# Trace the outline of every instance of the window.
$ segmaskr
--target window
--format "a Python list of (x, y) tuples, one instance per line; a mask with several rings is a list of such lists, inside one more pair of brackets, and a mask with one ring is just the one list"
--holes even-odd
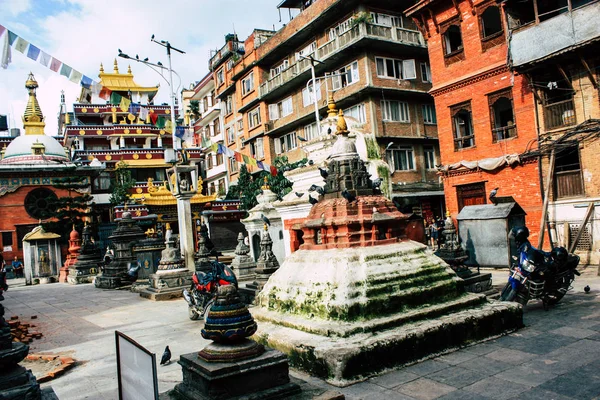
[(463, 50), (463, 46), (461, 33), (459, 25), (450, 25), (445, 32), (443, 36), (445, 55), (450, 56), (460, 52)]
[(451, 112), (453, 123), (453, 130), (455, 147), (455, 151), (461, 149), (472, 147), (475, 145), (472, 118), (471, 105), (469, 101), (468, 103), (464, 103), (451, 107)]
[[(13, 242), (12, 230), (7, 232), (2, 232), (2, 246), (5, 247), (12, 246)], [(7, 251), (5, 248), (4, 251)]]
[(358, 82), (359, 80), (358, 62), (354, 60), (354, 62), (334, 72), (337, 76), (332, 77), (333, 90), (338, 90), (351, 84)]
[(107, 172), (102, 172), (98, 177), (94, 179), (92, 189), (94, 194), (103, 191), (109, 191), (110, 187), (110, 174)]
[(216, 193), (216, 187), (214, 182), (211, 182), (209, 186), (209, 195), (212, 195)]
[(377, 74), (380, 77), (402, 79), (402, 60), (392, 59), (379, 57), (375, 57)]
[(302, 57), (307, 57), (315, 52), (317, 45), (316, 41), (311, 43), (296, 53), (296, 61), (298, 61), (302, 59)]
[(216, 75), (217, 79), (217, 84), (218, 86), (224, 83), (224, 69), (222, 68), (218, 70)]
[(225, 180), (223, 179), (219, 179), (218, 184), (218, 194), (221, 195), (225, 195)]
[(230, 159), (229, 157), (229, 172), (232, 173), (238, 172), (238, 164), (235, 158), (231, 157)]
[(423, 118), (424, 124), (437, 124), (435, 108), (436, 107), (432, 104), (423, 104), (422, 107)]
[(500, 10), (498, 6), (491, 6), (486, 8), (480, 16), (481, 31), (482, 37), (485, 40), (494, 37), (503, 32)]
[(420, 65), (421, 72), (422, 82), (429, 83), (431, 82), (431, 76), (430, 67), (428, 63), (421, 62)]
[(512, 91), (510, 88), (487, 96), (490, 109), (490, 118), (492, 129), (493, 142), (517, 136), (516, 127), (513, 112)]
[[(306, 107), (314, 104), (313, 93), (313, 85), (311, 85), (307, 88), (303, 88), (302, 93), (303, 102), (303, 106)], [(321, 84), (317, 82), (316, 89), (316, 99), (317, 101), (321, 100)]]
[(356, 105), (343, 110), (344, 116), (349, 117), (356, 119), (359, 124), (362, 124), (366, 122), (366, 119), (365, 104), (363, 103)]
[(349, 18), (336, 26), (330, 29), (329, 36), (329, 41), (334, 40), (338, 37), (337, 36), (341, 35), (346, 32), (352, 28), (352, 18)]
[(246, 95), (254, 90), (254, 74), (255, 73), (251, 72), (241, 81), (242, 89), (242, 95)]
[(229, 144), (234, 143), (235, 141), (235, 136), (233, 127), (228, 127), (226, 130), (227, 139)]
[(232, 95), (228, 95), (226, 99), (225, 106), (225, 114), (227, 115), (231, 113), (232, 113), (233, 105), (233, 97)]
[(279, 138), (275, 139), (275, 150), (276, 154), (281, 154), (292, 150), (297, 148), (297, 139), (296, 132), (292, 132), (283, 136)]
[(248, 123), (249, 129), (251, 129), (257, 126), (261, 123), (260, 108), (260, 106), (248, 112)]
[(269, 105), (269, 120), (276, 120), (284, 117), (291, 114), (293, 111), (292, 98), (291, 96), (278, 103)]
[(214, 129), (213, 130), (213, 136), (217, 136), (220, 135), (220, 122), (218, 118), (216, 118), (213, 122)]
[(408, 103), (394, 100), (382, 100), (381, 104), (383, 119), (385, 121), (406, 122), (410, 122), (409, 111)]
[(209, 170), (213, 168), (213, 159), (212, 154), (207, 154), (206, 157), (206, 169)]
[(222, 165), (223, 163), (223, 154), (221, 153), (217, 153), (216, 156), (216, 166)]
[(243, 134), (243, 130), (244, 128), (243, 123), (243, 119), (239, 119), (241, 120), (238, 120), (238, 132), (241, 134)]
[(578, 143), (574, 143), (562, 143), (568, 147), (556, 154), (554, 173), (555, 174), (554, 185), (554, 189), (555, 199), (580, 196), (584, 195), (584, 189), (581, 171), (581, 167)]
[(230, 58), (227, 62), (226, 66), (227, 68), (227, 70), (229, 70), (233, 69), (234, 64), (234, 60)]
[(384, 14), (372, 12), (370, 13), (373, 23), (386, 26), (397, 27), (402, 27), (402, 19), (401, 17)]
[(264, 158), (264, 153), (263, 138), (261, 137), (250, 143), (250, 150), (251, 156), (258, 160), (260, 160)]
[(433, 146), (424, 146), (423, 149), (426, 169), (431, 170), (437, 169), (436, 168), (436, 163), (435, 150)]
[(573, 125), (577, 122), (574, 103), (574, 94), (570, 76), (568, 70), (563, 70), (564, 74), (566, 75), (567, 79), (559, 72), (558, 68), (548, 70), (542, 75), (538, 75), (537, 81), (542, 83), (537, 90), (542, 92), (541, 98), (543, 102), (545, 129), (548, 130), (562, 128)]
[(270, 70), (270, 78), (273, 78), (279, 75), (280, 74), (289, 67), (289, 62), (288, 60), (284, 60), (284, 61), (275, 67)]
[(36, 220), (49, 218), (55, 214), (56, 210), (56, 202), (58, 198), (54, 192), (45, 188), (36, 188), (27, 194), (24, 201), (24, 206), (27, 213), (30, 217), (36, 219)]
[(412, 146), (401, 146), (397, 148), (391, 148), (388, 152), (388, 156), (391, 162), (390, 163), (393, 167), (395, 171), (405, 171), (414, 170), (414, 154)]
[(316, 122), (311, 123), (311, 124), (304, 126), (304, 138), (308, 141), (313, 139), (320, 135), (320, 134), (317, 130), (317, 126)]

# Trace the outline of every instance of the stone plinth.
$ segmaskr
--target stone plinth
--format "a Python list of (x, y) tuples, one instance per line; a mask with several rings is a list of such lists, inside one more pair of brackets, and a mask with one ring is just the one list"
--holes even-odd
[(235, 256), (231, 264), (231, 268), (234, 272), (239, 282), (240, 281), (249, 279), (253, 279), (255, 275), (256, 263), (253, 258), (249, 255), (250, 249), (244, 242), (244, 235), (240, 232), (238, 236), (238, 243), (235, 250)]
[(139, 292), (141, 297), (156, 301), (167, 300), (180, 297), (182, 296), (183, 289), (190, 286), (192, 277), (190, 271), (185, 267), (185, 262), (181, 256), (179, 248), (177, 248), (175, 238), (169, 235), (165, 244), (165, 248), (161, 254), (161, 258), (156, 273), (149, 275), (150, 287)]
[(102, 252), (92, 240), (92, 229), (90, 225), (85, 225), (82, 232), (82, 244), (76, 262), (70, 266), (67, 281), (70, 284), (74, 284), (91, 283), (94, 279), (100, 268), (103, 262)]
[(115, 257), (108, 265), (104, 266), (103, 271), (95, 278), (95, 286), (99, 288), (108, 289), (114, 289), (131, 283), (127, 273), (130, 268), (138, 263), (133, 252), (133, 248), (137, 242), (145, 238), (145, 234), (132, 217), (130, 212), (124, 212), (121, 219), (118, 223), (117, 227), (113, 233), (109, 238), (115, 247)]
[(76, 263), (81, 247), (80, 248), (81, 241), (78, 233), (73, 225), (73, 228), (70, 234), (68, 252), (67, 259), (64, 264), (60, 269), (59, 274), (59, 282), (63, 283), (67, 282), (67, 278), (70, 268)]
[(258, 204), (249, 211), (249, 216), (241, 221), (244, 225), (249, 237), (249, 245), (251, 250), (250, 254), (254, 259), (258, 259), (260, 248), (260, 242), (265, 223), (262, 216), (266, 217), (269, 221), (268, 229), (273, 242), (273, 253), (278, 260), (283, 260), (285, 256), (283, 237), (283, 223), (281, 217), (273, 205), (277, 197), (268, 186), (262, 186), (263, 193), (257, 196)]

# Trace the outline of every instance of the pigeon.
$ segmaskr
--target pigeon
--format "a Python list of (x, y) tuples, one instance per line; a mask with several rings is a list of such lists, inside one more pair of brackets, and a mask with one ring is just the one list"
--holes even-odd
[(158, 62), (157, 63), (158, 66), (162, 66), (163, 65), (160, 61)]
[(310, 204), (313, 205), (314, 205), (318, 203), (318, 199), (316, 199), (313, 197), (309, 195), (308, 198)]
[(166, 346), (161, 359), (160, 365), (165, 365), (170, 364), (171, 356), (171, 352), (169, 348), (169, 346)]
[(265, 216), (263, 215), (265, 214), (261, 214), (261, 218), (264, 222), (266, 224), (270, 226), (271, 224), (270, 225), (270, 220)]
[(147, 57), (142, 61), (147, 62), (148, 62), (149, 58)]
[(354, 202), (356, 199), (356, 197), (350, 193), (345, 189), (341, 192), (341, 193), (344, 198), (350, 203)]
[(318, 167), (319, 170), (322, 177), (325, 179), (328, 177), (328, 173), (327, 170), (320, 167)]
[(135, 56), (137, 60), (139, 60), (139, 56), (137, 53), (136, 56)]
[(589, 287), (591, 286), (587, 285), (584, 287), (584, 291), (587, 295), (587, 293), (590, 293), (591, 288)]
[(307, 139), (301, 136), (297, 136), (299, 135), (296, 136), (298, 140), (302, 142), (306, 142), (307, 140)]
[(330, 135), (331, 135), (332, 131), (331, 127), (329, 127), (327, 131), (327, 134)]
[(489, 200), (495, 205), (497, 205), (496, 195), (499, 189), (500, 188), (496, 187), (490, 192), (489, 196)]
[(380, 188), (382, 183), (382, 179), (380, 178), (375, 178), (377, 179), (373, 180), (372, 185), (373, 189), (375, 189)]
[(309, 160), (308, 163), (308, 165), (313, 165), (314, 163), (314, 161), (313, 160)]
[(301, 197), (303, 196), (303, 193), (295, 192), (295, 195), (300, 198)]
[(118, 52), (121, 53), (122, 53), (122, 51), (119, 47)]
[(141, 265), (138, 261), (136, 264), (131, 266), (128, 271), (127, 274), (129, 279), (133, 282), (135, 282), (138, 278), (139, 272), (141, 268)]
[(320, 186), (314, 185), (314, 184), (309, 188), (309, 192), (311, 192), (315, 191), (320, 195), (324, 195), (325, 193), (324, 188)]

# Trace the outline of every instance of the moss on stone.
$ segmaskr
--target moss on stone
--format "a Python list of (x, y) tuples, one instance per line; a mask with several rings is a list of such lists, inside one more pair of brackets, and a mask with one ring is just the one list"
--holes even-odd
[(365, 136), (364, 140), (365, 140), (366, 147), (367, 151), (367, 158), (371, 160), (381, 159), (379, 148), (379, 147), (375, 138)]

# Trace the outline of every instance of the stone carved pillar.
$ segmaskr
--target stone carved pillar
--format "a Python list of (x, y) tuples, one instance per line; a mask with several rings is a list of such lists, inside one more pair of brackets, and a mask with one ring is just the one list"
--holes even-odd
[(261, 251), (257, 261), (256, 272), (256, 280), (254, 283), (260, 292), (269, 278), (279, 267), (279, 263), (272, 251), (273, 242), (269, 234), (267, 225), (265, 224), (263, 233), (262, 233), (260, 245)]
[(239, 280), (244, 280), (253, 277), (256, 264), (253, 259), (249, 254), (251, 249), (244, 242), (244, 235), (240, 232), (238, 236), (238, 244), (235, 250), (235, 257), (231, 265), (232, 269)]

